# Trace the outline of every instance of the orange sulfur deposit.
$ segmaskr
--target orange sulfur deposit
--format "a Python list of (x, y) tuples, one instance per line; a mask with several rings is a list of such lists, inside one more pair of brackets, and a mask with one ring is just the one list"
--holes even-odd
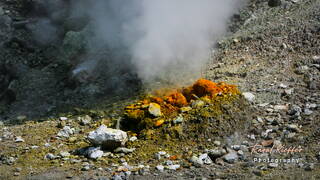
[[(227, 84), (222, 82), (220, 83), (215, 83), (209, 80), (203, 79), (198, 79), (192, 86), (176, 90), (167, 95), (163, 95), (162, 97), (155, 96), (151, 96), (144, 99), (128, 106), (125, 109), (127, 118), (133, 120), (137, 123), (143, 123), (147, 122), (150, 123), (151, 121), (154, 127), (158, 127), (165, 123), (165, 119), (169, 117), (177, 115), (180, 109), (181, 108), (189, 106), (194, 101), (198, 99), (214, 100), (218, 96), (231, 96), (240, 94), (240, 93), (236, 86)], [(150, 103), (151, 105), (157, 104), (160, 106), (154, 106), (160, 109), (153, 108), (149, 108)], [(158, 112), (161, 111), (161, 113)]]

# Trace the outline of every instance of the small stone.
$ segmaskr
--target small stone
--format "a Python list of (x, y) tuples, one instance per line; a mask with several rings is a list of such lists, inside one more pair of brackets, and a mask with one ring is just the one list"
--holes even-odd
[(128, 139), (127, 134), (126, 132), (116, 129), (107, 128), (107, 126), (103, 125), (102, 124), (99, 128), (94, 131), (90, 132), (88, 136), (88, 140), (93, 144), (97, 146), (102, 146), (103, 148), (110, 149), (114, 149), (120, 146), (124, 146)]
[(304, 110), (304, 114), (306, 115), (310, 115), (314, 112), (307, 108), (305, 109)]
[(31, 146), (31, 149), (35, 149), (39, 148), (39, 146)]
[(294, 116), (300, 116), (300, 114), (302, 111), (300, 107), (296, 105), (294, 105), (290, 106), (290, 108), (288, 114)]
[(182, 116), (178, 116), (177, 118), (173, 120), (173, 123), (176, 124), (182, 123), (184, 119)]
[(22, 170), (22, 168), (18, 167), (16, 169), (15, 167), (15, 172), (21, 172)]
[(268, 166), (270, 168), (274, 168), (278, 167), (278, 163), (269, 163)]
[(135, 136), (132, 137), (128, 140), (132, 142), (133, 142), (137, 140), (138, 138)]
[(174, 163), (170, 160), (168, 160), (164, 163), (167, 165), (172, 165)]
[(186, 107), (184, 107), (180, 108), (180, 110), (182, 113), (187, 112), (191, 110), (192, 110), (192, 108), (188, 106)]
[(276, 109), (277, 111), (282, 110), (286, 110), (284, 111), (288, 110), (288, 105), (276, 105), (273, 107), (275, 111)]
[(297, 133), (289, 133), (287, 136), (288, 139), (292, 139), (296, 134)]
[(209, 150), (209, 156), (213, 159), (215, 159), (222, 156), (227, 153), (225, 149), (221, 148), (215, 148), (217, 149)]
[(287, 129), (292, 131), (295, 132), (299, 132), (300, 130), (298, 126), (299, 125), (293, 124), (289, 124), (288, 126), (287, 124)]
[(241, 150), (237, 151), (237, 153), (239, 156), (243, 156), (244, 154), (245, 153)]
[(85, 166), (81, 168), (83, 169), (80, 170), (85, 171), (89, 171), (90, 170), (90, 166), (88, 165)]
[(240, 150), (240, 147), (242, 146), (238, 145), (234, 145), (230, 147), (236, 151)]
[(255, 95), (249, 92), (245, 92), (241, 94), (246, 98), (244, 99), (246, 99), (250, 102), (254, 102), (255, 98)]
[(22, 142), (24, 142), (24, 138), (23, 140), (21, 136), (17, 136), (15, 139), (16, 144), (17, 143)]
[(90, 116), (86, 115), (82, 117), (78, 117), (77, 119), (81, 125), (87, 125), (91, 123), (92, 119)]
[(281, 88), (285, 88), (284, 89), (288, 87), (288, 86), (282, 83), (278, 86)]
[(93, 159), (98, 159), (102, 157), (104, 153), (104, 152), (100, 150), (100, 147), (91, 147), (86, 151), (86, 156), (87, 154), (88, 158)]
[(61, 121), (65, 121), (69, 119), (66, 117), (59, 117), (59, 118)]
[(205, 104), (205, 102), (201, 100), (195, 100), (197, 101), (193, 101), (192, 104), (192, 108), (200, 108), (204, 106)]
[(166, 167), (170, 170), (176, 170), (180, 168), (180, 165), (170, 165)]
[(45, 155), (45, 159), (51, 160), (56, 159), (56, 156), (51, 153), (49, 153)]
[(236, 162), (238, 159), (238, 155), (234, 152), (230, 152), (232, 153), (229, 153), (223, 156), (223, 158), (226, 162), (231, 163), (231, 164)]
[(45, 143), (44, 145), (45, 147), (49, 147), (52, 146), (48, 143)]
[(60, 156), (64, 158), (65, 157), (69, 157), (70, 155), (70, 153), (66, 151), (62, 151), (64, 152), (60, 152)]
[(19, 172), (15, 172), (14, 175), (15, 176), (19, 176), (21, 174)]
[(310, 171), (314, 170), (314, 164), (312, 163), (308, 163), (310, 164), (306, 164), (305, 170), (308, 171)]
[(66, 126), (64, 127), (63, 128), (63, 129), (59, 131), (57, 135), (60, 137), (68, 137), (74, 133), (74, 129), (69, 127), (70, 126)]
[(216, 140), (217, 141), (212, 142), (215, 144), (213, 145), (220, 146), (221, 144), (221, 142)]
[(148, 110), (150, 114), (156, 117), (158, 117), (162, 116), (161, 109), (160, 105), (156, 103), (150, 103), (149, 106)]
[(158, 171), (163, 172), (164, 170), (164, 166), (160, 165), (157, 165), (156, 168)]
[(199, 157), (199, 159), (203, 161), (204, 164), (208, 164), (208, 165), (213, 163), (213, 162), (207, 153), (203, 153), (205, 154), (201, 154)]
[(131, 153), (135, 151), (135, 148), (131, 148), (131, 149), (123, 147), (119, 147), (115, 149), (114, 152), (117, 153), (125, 153), (126, 154)]
[(202, 160), (195, 156), (192, 156), (190, 160), (190, 161), (193, 165), (197, 167), (201, 167), (204, 163)]

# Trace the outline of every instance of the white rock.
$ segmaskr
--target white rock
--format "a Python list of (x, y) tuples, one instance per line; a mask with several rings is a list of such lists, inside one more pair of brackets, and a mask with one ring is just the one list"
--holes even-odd
[(164, 170), (164, 166), (163, 165), (159, 165), (155, 167), (157, 168), (156, 169), (160, 171), (161, 172), (165, 171)]
[(190, 161), (194, 166), (199, 167), (204, 164), (203, 160), (195, 156), (192, 156), (190, 160)]
[(184, 119), (182, 116), (178, 116), (177, 118), (173, 120), (174, 125), (175, 124), (182, 123)]
[(61, 152), (60, 151), (60, 156), (63, 157), (69, 157), (70, 155), (70, 153), (65, 151)]
[(199, 157), (199, 159), (201, 159), (202, 160), (204, 164), (212, 164), (213, 162), (207, 153), (203, 153), (205, 154), (201, 154)]
[(51, 160), (56, 159), (56, 156), (51, 153), (49, 153), (45, 155), (45, 159)]
[(104, 153), (99, 147), (90, 147), (87, 152), (87, 156), (91, 159), (98, 159), (102, 157)]
[(120, 146), (124, 146), (128, 139), (127, 133), (121, 130), (108, 128), (104, 125), (101, 125), (99, 128), (94, 131), (90, 132), (88, 136), (88, 140), (93, 144), (97, 146), (101, 146), (104, 148), (110, 149), (114, 149)]
[(249, 92), (245, 92), (241, 94), (246, 98), (244, 99), (246, 99), (250, 102), (254, 102), (255, 98), (255, 95)]
[(68, 118), (66, 117), (60, 117), (59, 119), (62, 121), (68, 120)]
[(62, 130), (59, 131), (57, 135), (60, 137), (68, 137), (74, 133), (74, 129), (72, 128), (69, 127), (71, 126), (64, 126)]
[(284, 89), (288, 87), (288, 86), (282, 83), (278, 86), (281, 88), (285, 88)]
[(170, 170), (176, 170), (180, 168), (180, 165), (170, 165), (166, 167)]
[(16, 144), (17, 143), (22, 142), (24, 142), (24, 138), (23, 140), (21, 136), (17, 136), (15, 139)]
[(270, 168), (274, 168), (278, 167), (278, 164), (276, 163), (269, 163), (268, 166)]
[(135, 136), (131, 137), (129, 140), (132, 142), (136, 141), (138, 138)]
[(217, 141), (212, 142), (217, 146), (220, 146), (221, 144), (221, 142), (216, 140)]

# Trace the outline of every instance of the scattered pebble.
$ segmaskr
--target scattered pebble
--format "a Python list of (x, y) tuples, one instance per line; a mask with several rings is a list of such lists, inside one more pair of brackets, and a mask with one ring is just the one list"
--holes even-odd
[(119, 147), (113, 151), (116, 153), (125, 153), (126, 154), (131, 153), (135, 151), (135, 148), (131, 148), (131, 149), (123, 147)]
[(137, 140), (138, 138), (135, 136), (132, 137), (128, 140), (132, 142), (133, 142)]
[(22, 142), (24, 142), (24, 138), (23, 140), (21, 136), (17, 136), (15, 139), (16, 144), (17, 143)]
[(56, 159), (56, 156), (51, 153), (49, 153), (45, 155), (45, 159), (51, 160)]
[(60, 137), (68, 137), (74, 133), (74, 129), (69, 126), (64, 126), (62, 130), (59, 131), (57, 135)]
[(61, 117), (59, 118), (61, 121), (65, 121), (69, 119), (66, 117)]
[(244, 99), (246, 99), (250, 102), (254, 102), (255, 98), (255, 95), (249, 92), (245, 92), (241, 94), (246, 98)]
[(166, 167), (170, 170), (176, 170), (180, 168), (180, 165), (176, 165), (178, 164), (174, 165), (170, 165)]
[(164, 166), (160, 165), (157, 165), (156, 168), (158, 171), (163, 172), (164, 170)]
[(173, 123), (176, 124), (182, 123), (184, 119), (180, 114), (176, 119), (173, 120)]
[(274, 168), (278, 167), (278, 163), (269, 163), (268, 166), (270, 168)]
[(238, 156), (237, 153), (233, 152), (232, 152), (230, 153), (229, 153), (223, 156), (223, 158), (226, 162), (230, 163), (234, 163), (238, 160)]

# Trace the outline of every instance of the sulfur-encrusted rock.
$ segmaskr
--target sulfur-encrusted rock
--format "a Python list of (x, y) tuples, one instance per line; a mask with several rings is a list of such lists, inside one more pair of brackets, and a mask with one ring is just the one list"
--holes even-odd
[(158, 117), (162, 116), (161, 109), (160, 105), (156, 103), (150, 103), (148, 110), (150, 114), (156, 117)]
[(108, 128), (104, 125), (101, 125), (99, 128), (94, 131), (90, 132), (88, 136), (88, 140), (94, 145), (96, 146), (100, 146), (105, 149), (114, 149), (120, 146), (124, 146), (128, 139), (127, 133), (121, 130)]

